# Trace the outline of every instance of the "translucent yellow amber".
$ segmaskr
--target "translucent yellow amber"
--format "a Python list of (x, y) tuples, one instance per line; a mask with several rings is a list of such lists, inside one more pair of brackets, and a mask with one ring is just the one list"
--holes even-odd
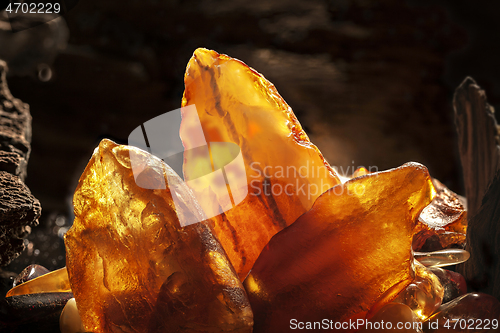
[(8, 297), (18, 295), (38, 293), (57, 292), (71, 292), (67, 269), (64, 267), (23, 283), (9, 290), (5, 297)]
[[(136, 148), (118, 145), (108, 140), (103, 140), (95, 151), (80, 179), (73, 199), (75, 215), (74, 224), (65, 237), (69, 278), (85, 329), (94, 333), (113, 332), (252, 332), (252, 313), (243, 287), (219, 243), (212, 233), (208, 224), (202, 223), (181, 227), (178, 220), (182, 217), (188, 220), (191, 215), (201, 221), (205, 219), (190, 191), (170, 167), (155, 157)], [(130, 154), (144, 162), (140, 176), (141, 184), (149, 183), (154, 185), (162, 182), (169, 185), (164, 189), (145, 189), (137, 186), (131, 167)], [(177, 195), (178, 201), (174, 204), (172, 195)]]
[[(237, 144), (241, 150), (247, 173), (231, 178), (240, 187), (248, 187), (248, 195), (239, 205), (215, 218), (215, 232), (240, 278), (244, 279), (261, 251), (274, 234), (289, 225), (310, 208), (319, 195), (340, 182), (335, 172), (325, 160), (315, 145), (311, 143), (291, 109), (279, 94), (274, 86), (261, 75), (238, 60), (206, 49), (197, 49), (188, 64), (185, 76), (185, 89), (182, 106), (196, 105), (197, 115), (183, 113), (180, 135), (185, 148), (184, 173), (186, 180), (193, 180), (199, 176), (199, 156), (193, 156), (193, 150), (202, 142), (231, 142)], [(223, 206), (214, 193), (200, 184), (191, 186), (197, 199), (205, 207), (215, 203), (214, 211)], [(194, 135), (192, 129), (197, 123), (198, 117), (204, 132), (204, 139)]]
[(353, 174), (352, 173), (351, 178), (354, 178), (365, 175), (371, 173), (364, 167), (359, 167), (359, 168), (355, 170)]
[(446, 249), (438, 251), (430, 252), (415, 252), (414, 255), (419, 262), (425, 266), (434, 267), (443, 267), (450, 266), (462, 263), (468, 260), (471, 254), (465, 250), (459, 249)]

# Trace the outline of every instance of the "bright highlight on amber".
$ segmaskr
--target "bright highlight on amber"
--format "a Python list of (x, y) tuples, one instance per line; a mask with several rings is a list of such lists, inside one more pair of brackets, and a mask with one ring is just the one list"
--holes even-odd
[(62, 268), (23, 283), (9, 290), (5, 297), (19, 295), (52, 292), (71, 292), (70, 284), (66, 267)]
[[(319, 195), (340, 182), (335, 172), (325, 160), (315, 145), (311, 143), (291, 109), (279, 94), (274, 86), (261, 75), (240, 61), (202, 48), (196, 50), (188, 64), (185, 76), (185, 91), (181, 106), (196, 105), (206, 142), (233, 142), (241, 148), (247, 175), (240, 175), (240, 186), (248, 186), (248, 196), (239, 205), (215, 218), (215, 232), (240, 278), (244, 279), (261, 251), (274, 234), (289, 225), (310, 208)], [(184, 113), (180, 133), (186, 151), (197, 146), (202, 138), (190, 135), (198, 120), (192, 114)], [(203, 207), (218, 203), (217, 195), (208, 191), (201, 185), (191, 187)], [(197, 162), (185, 154), (184, 175), (187, 181), (197, 177)], [(290, 168), (296, 171), (291, 174), (278, 173), (278, 168)]]

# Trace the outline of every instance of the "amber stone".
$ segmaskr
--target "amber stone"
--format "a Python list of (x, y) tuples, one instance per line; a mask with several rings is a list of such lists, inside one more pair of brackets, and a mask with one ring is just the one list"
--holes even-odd
[(461, 249), (446, 249), (432, 252), (414, 252), (414, 257), (422, 264), (427, 267), (443, 267), (450, 266), (462, 263), (466, 261), (470, 258), (470, 254), (468, 251)]
[(456, 272), (440, 268), (434, 267), (429, 267), (429, 270), (437, 276), (441, 283), (443, 287), (444, 291), (443, 299), (442, 303), (446, 303), (458, 297), (467, 293), (467, 287), (465, 279), (461, 274)]
[(357, 331), (358, 333), (377, 332), (388, 332), (411, 333), (417, 333), (421, 332), (422, 324), (420, 320), (411, 308), (404, 304), (398, 303), (388, 303), (383, 306), (374, 316), (364, 322), (361, 329)]
[(422, 224), (417, 227), (419, 230), (416, 234), (413, 243), (413, 247), (415, 251), (430, 252), (437, 251), (450, 248), (464, 248), (466, 238), (466, 234), (454, 232), (450, 232), (440, 229), (437, 230), (431, 229)]
[(68, 273), (65, 267), (60, 269), (47, 273), (35, 278), (18, 285), (8, 291), (6, 297), (29, 294), (44, 293), (58, 292), (62, 293), (67, 292), (71, 292), (70, 281), (69, 283)]
[(419, 218), (419, 222), (416, 229), (413, 246), (416, 251), (434, 251), (447, 248), (452, 246), (459, 247), (463, 247), (465, 243), (467, 224), (466, 200), (449, 189), (443, 184), (436, 179), (432, 180), (437, 193), (433, 200), (422, 212)]
[[(170, 167), (157, 158), (137, 148), (118, 145), (108, 140), (103, 140), (95, 151), (80, 179), (73, 199), (75, 218), (73, 225), (65, 237), (69, 278), (85, 329), (94, 333), (113, 332), (252, 332), (252, 313), (244, 290), (223, 250), (207, 224), (199, 223), (181, 228), (178, 215), (188, 220), (192, 214), (201, 221), (205, 219), (190, 191)], [(131, 166), (131, 156), (142, 162), (142, 172), (138, 175), (141, 184), (149, 183), (154, 190), (141, 188), (136, 184)], [(177, 208), (172, 199), (174, 194), (183, 205)], [(161, 189), (160, 184), (169, 184)]]
[(442, 302), (444, 294), (444, 289), (439, 279), (431, 270), (416, 262), (415, 263), (415, 278), (396, 298), (394, 302), (405, 304), (422, 320), (426, 320), (431, 315), (438, 309)]
[[(263, 248), (274, 234), (289, 225), (310, 208), (319, 195), (340, 182), (335, 172), (325, 160), (316, 146), (312, 144), (291, 109), (279, 94), (274, 86), (260, 74), (240, 61), (213, 51), (199, 48), (195, 52), (188, 64), (185, 76), (185, 90), (181, 106), (195, 105), (197, 113), (188, 112), (184, 108), (180, 134), (186, 151), (184, 163), (184, 176), (188, 182), (200, 176), (200, 158), (209, 159), (209, 155), (194, 157), (192, 152), (203, 142), (228, 142), (236, 144), (240, 148), (247, 175), (226, 170), (226, 177), (231, 183), (231, 193), (248, 193), (244, 200), (215, 218), (215, 232), (241, 279), (245, 277)], [(204, 208), (216, 202), (216, 211), (225, 205), (206, 184), (197, 183), (191, 186), (196, 197)], [(193, 130), (200, 123), (205, 137), (193, 136)]]
[(363, 316), (386, 291), (396, 285), (397, 292), (405, 288), (414, 278), (411, 243), (414, 228), (421, 210), (430, 202), (434, 194), (432, 184), (427, 169), (420, 164), (409, 163), (395, 169), (363, 176), (334, 187), (319, 197), (312, 208), (294, 223), (274, 236), (262, 252), (244, 283), (254, 312), (255, 332), (288, 332), (290, 319), (302, 321), (319, 321), (325, 318), (340, 321)]
[(28, 266), (14, 279), (13, 284), (14, 287), (18, 285), (38, 277), (48, 273), (50, 272), (48, 269), (40, 265), (34, 264)]
[(447, 332), (451, 333), (480, 332), (500, 332), (500, 302), (494, 297), (490, 295), (482, 293), (470, 293), (459, 297), (452, 301), (442, 305), (437, 312), (424, 323), (424, 332), (429, 333), (443, 333)]

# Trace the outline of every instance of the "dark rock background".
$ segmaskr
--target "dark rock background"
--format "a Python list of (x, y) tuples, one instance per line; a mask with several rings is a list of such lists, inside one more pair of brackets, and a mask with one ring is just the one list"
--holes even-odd
[(40, 263), (51, 269), (65, 265), (60, 236), (71, 222), (69, 202), (77, 181), (98, 142), (105, 137), (125, 144), (131, 131), (145, 121), (180, 106), (185, 66), (196, 47), (207, 47), (240, 59), (260, 72), (270, 80), (294, 110), (310, 137), (331, 164), (351, 174), (353, 166), (373, 166), (381, 170), (398, 166), (408, 161), (425, 163), (432, 175), (459, 193), (464, 194), (452, 115), (452, 92), (467, 75), (472, 75), (487, 92), (490, 103), (500, 104), (500, 68), (495, 64), (500, 57), (498, 11), (500, 5), (497, 1), (433, 0), (280, 0), (126, 1), (81, 0), (65, 17), (69, 30), (69, 46), (54, 59), (51, 79), (45, 83), (34, 76), (10, 76), (9, 83), (13, 95), (30, 104), (33, 121), (32, 151), (26, 182), (43, 207), (42, 225), (34, 230), (28, 250), (10, 269), (18, 272), (31, 262)]

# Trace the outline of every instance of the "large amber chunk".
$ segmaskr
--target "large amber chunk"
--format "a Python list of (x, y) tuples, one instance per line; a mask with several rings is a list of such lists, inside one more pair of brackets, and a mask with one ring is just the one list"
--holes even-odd
[[(237, 144), (241, 150), (247, 174), (226, 172), (226, 180), (231, 182), (231, 192), (249, 193), (243, 201), (216, 219), (215, 231), (240, 278), (244, 279), (260, 252), (274, 234), (289, 225), (310, 208), (319, 195), (340, 182), (335, 172), (325, 160), (315, 145), (311, 143), (291, 109), (278, 93), (275, 87), (260, 74), (240, 61), (207, 49), (197, 49), (188, 64), (185, 79), (185, 89), (182, 106), (195, 105), (197, 113), (191, 114), (184, 108), (180, 134), (186, 151), (184, 163), (184, 176), (188, 182), (200, 176), (200, 158), (209, 159), (209, 154), (194, 156), (195, 149), (205, 142), (229, 142)], [(195, 184), (192, 188), (198, 201), (205, 207), (218, 202), (221, 208), (225, 205), (205, 184)], [(204, 139), (192, 134), (194, 130), (200, 123), (204, 133)]]
[[(245, 292), (222, 248), (205, 223), (199, 223), (182, 228), (179, 223), (180, 217), (188, 219), (192, 213), (197, 219), (204, 220), (202, 213), (187, 187), (170, 167), (155, 157), (133, 147), (119, 146), (108, 140), (103, 140), (95, 151), (80, 179), (73, 199), (75, 215), (74, 223), (65, 238), (69, 279), (86, 330), (96, 333), (111, 332), (252, 332), (252, 315)], [(162, 188), (158, 184), (169, 184), (165, 189), (150, 190), (139, 187), (134, 179), (130, 159), (132, 154), (142, 165), (143, 170), (138, 177), (142, 184), (150, 183), (152, 188)], [(180, 208), (175, 208), (172, 195), (177, 195), (178, 201), (184, 203)]]
[(319, 197), (312, 208), (294, 223), (274, 236), (262, 252), (244, 283), (254, 312), (255, 332), (290, 332), (290, 320), (295, 319), (299, 321), (321, 321), (324, 317), (341, 322), (351, 318), (363, 318), (365, 314), (386, 291), (395, 286), (394, 293), (404, 289), (414, 277), (411, 243), (414, 228), (421, 210), (430, 202), (434, 193), (430, 177), (426, 168), (420, 164), (408, 163), (398, 168), (353, 179), (342, 185), (334, 187)]

